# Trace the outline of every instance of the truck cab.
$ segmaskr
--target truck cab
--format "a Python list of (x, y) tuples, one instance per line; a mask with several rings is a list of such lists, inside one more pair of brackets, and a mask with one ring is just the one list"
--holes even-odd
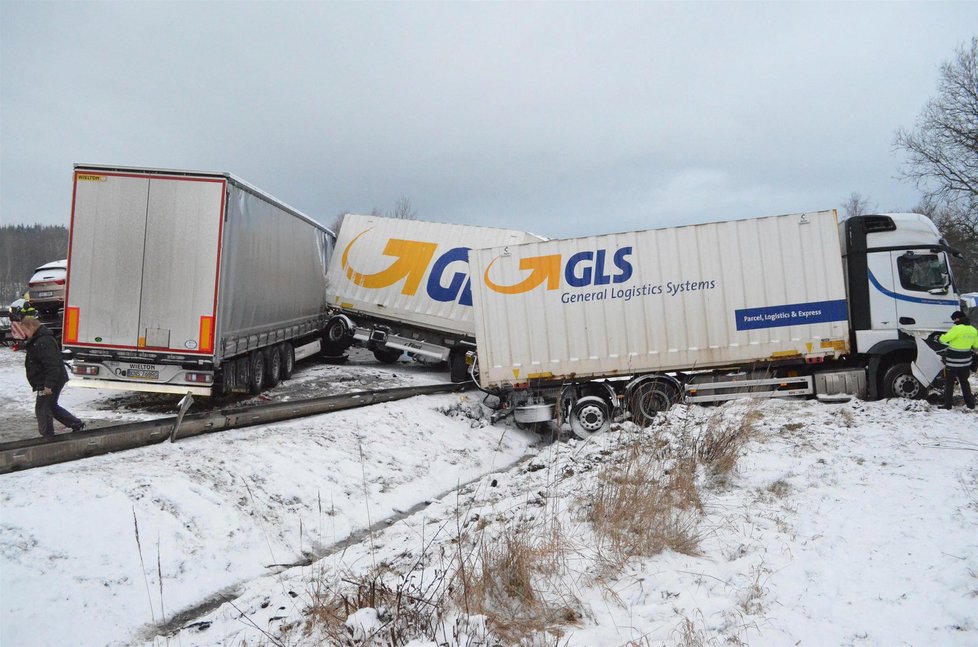
[(870, 397), (919, 397), (933, 379), (932, 369), (915, 370), (914, 364), (917, 359), (917, 339), (948, 328), (952, 323), (949, 316), (960, 306), (948, 261), (948, 254), (959, 255), (942, 237), (932, 221), (924, 215), (908, 213), (889, 213), (848, 218), (839, 224), (850, 311), (851, 344), (854, 354), (866, 356), (869, 371), (867, 385)]

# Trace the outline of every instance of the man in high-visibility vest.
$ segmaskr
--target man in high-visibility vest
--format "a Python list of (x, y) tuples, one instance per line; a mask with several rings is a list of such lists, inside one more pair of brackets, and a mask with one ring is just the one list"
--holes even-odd
[(973, 353), (978, 350), (978, 329), (971, 325), (962, 311), (956, 311), (950, 317), (955, 324), (950, 330), (939, 338), (940, 342), (948, 345), (944, 359), (946, 369), (944, 409), (951, 409), (955, 380), (960, 383), (965, 403), (968, 408), (974, 410), (976, 405), (968, 380), (973, 359)]

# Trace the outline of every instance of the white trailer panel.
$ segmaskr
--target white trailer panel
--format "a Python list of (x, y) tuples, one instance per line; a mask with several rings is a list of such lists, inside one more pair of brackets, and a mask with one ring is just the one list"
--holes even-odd
[(470, 253), (481, 384), (486, 388), (518, 384), (534, 379), (555, 380), (580, 379), (660, 371), (702, 369), (804, 357), (815, 361), (848, 352), (847, 305), (835, 210), (526, 244), (516, 247), (475, 250)]
[(473, 337), (471, 285), (467, 260), (469, 250), (482, 247), (516, 245), (542, 239), (524, 232), (492, 228), (347, 214), (344, 218), (337, 240), (337, 251), (329, 267), (328, 294), (332, 305), (352, 315), (364, 315), (390, 322), (466, 337)]
[(226, 360), (285, 341), (300, 340), (320, 334), (328, 318), (326, 272), (335, 239), (334, 234), (306, 216), (230, 174), (76, 165), (70, 236), (63, 342), (82, 362), (103, 362), (97, 376), (123, 381), (143, 390), (185, 389), (184, 370), (171, 375), (165, 365), (188, 364), (218, 369)]
[(222, 178), (193, 178), (86, 171), (77, 171), (69, 248), (65, 343), (112, 349), (142, 349), (208, 355), (213, 352), (213, 325), (217, 296), (217, 278), (226, 180)]

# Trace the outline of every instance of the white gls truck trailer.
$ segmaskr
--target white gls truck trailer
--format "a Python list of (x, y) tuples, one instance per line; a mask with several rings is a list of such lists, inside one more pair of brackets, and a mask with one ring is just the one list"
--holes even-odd
[(484, 249), (470, 252), (480, 386), (503, 396), (520, 424), (559, 419), (581, 437), (606, 430), (614, 417), (629, 417), (642, 425), (676, 401), (707, 402), (742, 397), (851, 394), (867, 397), (919, 397), (941, 368), (924, 338), (951, 325), (950, 314), (959, 307), (946, 257), (951, 251), (929, 218), (914, 213), (862, 216), (839, 222), (833, 210)]
[(88, 165), (75, 165), (62, 345), (72, 355), (73, 384), (103, 388), (208, 395), (246, 390), (255, 393), (291, 375), (295, 361), (318, 351), (329, 315), (326, 300), (326, 272), (335, 240), (334, 234), (305, 215), (230, 174)]
[(520, 244), (543, 239), (521, 231), (353, 214), (345, 214), (338, 236), (336, 252), (329, 269), (328, 292), (330, 305), (339, 313), (331, 319), (326, 336), (326, 353), (339, 354), (354, 342), (372, 350), (379, 362), (394, 362), (405, 352), (433, 362), (448, 362), (453, 382), (467, 379), (466, 353), (475, 348), (471, 285), (468, 269), (468, 252), (474, 248)]

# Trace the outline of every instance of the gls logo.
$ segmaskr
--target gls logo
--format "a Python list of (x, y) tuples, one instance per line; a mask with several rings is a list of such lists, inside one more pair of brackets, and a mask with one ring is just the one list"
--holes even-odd
[[(356, 285), (370, 289), (386, 288), (403, 280), (402, 294), (415, 296), (438, 248), (436, 243), (389, 238), (382, 255), (395, 258), (388, 268), (373, 274), (363, 274), (356, 271), (349, 265), (350, 250), (359, 239), (371, 230), (367, 229), (356, 236), (344, 250), (341, 260), (347, 278)], [(444, 302), (456, 301), (462, 306), (472, 306), (471, 284), (468, 272), (468, 252), (470, 248), (457, 247), (449, 250), (435, 260), (425, 286), (427, 295), (435, 301)], [(442, 283), (449, 267), (454, 263), (464, 263), (465, 271), (455, 271), (447, 285)]]
[[(609, 250), (603, 249), (579, 252), (571, 256), (563, 267), (563, 278), (569, 287), (582, 287), (623, 283), (631, 278), (634, 268), (628, 258), (632, 253), (632, 246), (619, 248), (615, 251), (612, 258), (613, 269), (618, 271), (612, 275), (606, 268)], [(492, 281), (489, 276), (492, 266), (500, 257), (492, 260), (486, 269), (484, 277), (485, 284), (493, 291), (503, 294), (518, 294), (527, 292), (545, 283), (547, 291), (560, 289), (562, 258), (560, 254), (520, 258), (519, 270), (531, 272), (525, 279), (513, 285), (500, 285)]]

